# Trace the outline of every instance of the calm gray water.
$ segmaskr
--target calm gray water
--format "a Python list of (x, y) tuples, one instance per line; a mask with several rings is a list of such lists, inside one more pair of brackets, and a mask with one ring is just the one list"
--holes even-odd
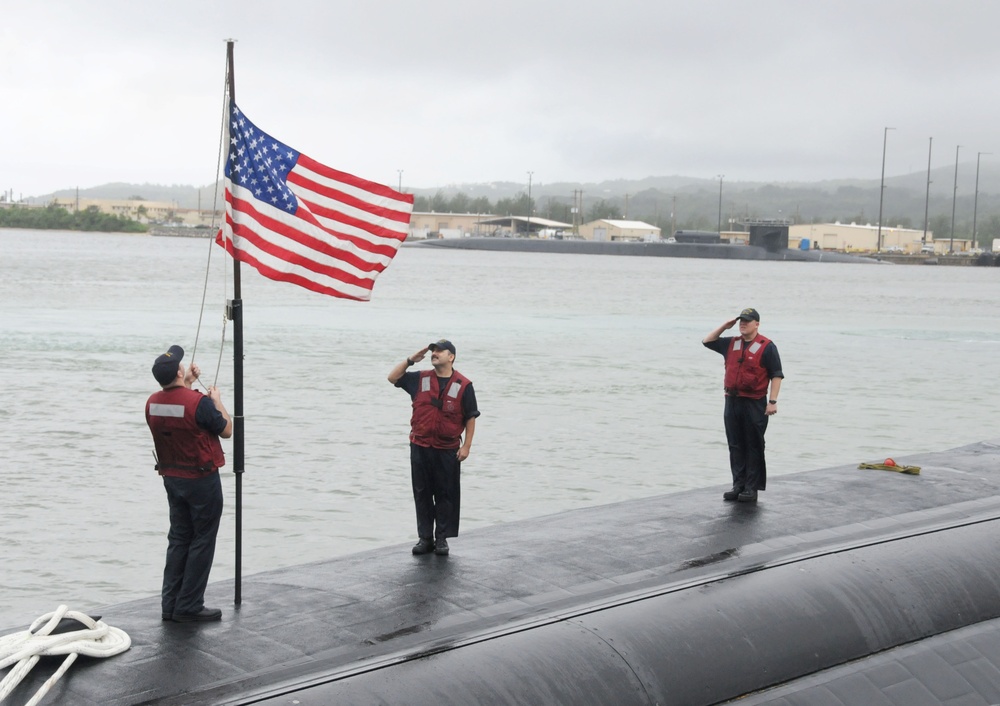
[[(729, 477), (722, 421), (722, 358), (700, 346), (702, 336), (747, 305), (762, 311), (761, 330), (778, 344), (787, 378), (767, 436), (770, 475), (948, 448), (997, 436), (1000, 269), (870, 266), (448, 251), (404, 248), (376, 285), (371, 303), (339, 301), (265, 279), (244, 266), (247, 461), (244, 479), (244, 574), (397, 543), (403, 557), (415, 536), (407, 451), (409, 398), (384, 380), (392, 365), (432, 340), (448, 336), (458, 347), (457, 367), (474, 381), (482, 412), (470, 459), (463, 466), (463, 530), (574, 508), (706, 486), (726, 487)], [(156, 386), (149, 370), (155, 356), (175, 342), (192, 352), (210, 247), (207, 240), (5, 230), (0, 235), (0, 378), (9, 398), (0, 408), (0, 547), (0, 626), (22, 626), (62, 602), (80, 610), (158, 593), (167, 524), (165, 496), (155, 471), (142, 405)], [(208, 383), (216, 376), (229, 276), (216, 248), (196, 359)], [(228, 506), (212, 579), (233, 577), (233, 475), (224, 473)], [(232, 411), (232, 329), (228, 327), (219, 379), (224, 401)], [(782, 491), (779, 477), (762, 499)]]

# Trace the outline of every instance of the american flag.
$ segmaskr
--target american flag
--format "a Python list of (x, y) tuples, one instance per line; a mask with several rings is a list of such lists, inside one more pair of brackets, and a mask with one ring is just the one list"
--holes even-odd
[(328, 167), (269, 136), (248, 120), (235, 103), (231, 103), (228, 125), (229, 147), (225, 170), (226, 221), (215, 239), (236, 259), (252, 266), (267, 278), (293, 283), (322, 294), (364, 301), (369, 300), (376, 277), (388, 266), (407, 234), (414, 196)]

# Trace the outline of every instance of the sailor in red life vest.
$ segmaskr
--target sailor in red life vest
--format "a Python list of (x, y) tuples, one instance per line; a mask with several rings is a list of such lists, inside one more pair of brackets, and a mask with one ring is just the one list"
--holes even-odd
[[(703, 345), (725, 356), (725, 402), (724, 421), (729, 449), (733, 488), (722, 495), (726, 501), (756, 502), (758, 491), (766, 489), (765, 434), (769, 417), (777, 413), (777, 401), (783, 378), (780, 357), (774, 343), (758, 332), (760, 314), (753, 308), (746, 308), (735, 318), (724, 323), (703, 339)], [(722, 333), (732, 327), (739, 320), (740, 337), (722, 337)]]
[[(389, 381), (409, 394), (412, 401), (410, 444), (411, 480), (416, 510), (418, 541), (411, 551), (418, 556), (432, 552), (447, 556), (449, 549), (447, 539), (458, 535), (460, 510), (460, 465), (469, 455), (479, 412), (472, 383), (452, 367), (457, 351), (450, 341), (442, 339), (423, 348), (394, 367), (387, 376)], [(430, 350), (433, 370), (407, 373), (407, 368), (424, 359)]]
[(161, 596), (162, 620), (184, 622), (221, 620), (221, 610), (204, 606), (204, 595), (213, 561), (217, 535), (223, 507), (222, 489), (218, 469), (226, 463), (219, 438), (229, 438), (232, 434), (232, 420), (222, 403), (219, 390), (209, 386), (207, 396), (190, 388), (201, 372), (194, 363), (187, 370), (181, 362), (185, 351), (176, 345), (155, 359), (152, 371), (162, 390), (151, 395), (146, 404), (146, 420), (153, 437), (157, 462), (156, 469), (162, 477), (168, 500), (170, 525)]

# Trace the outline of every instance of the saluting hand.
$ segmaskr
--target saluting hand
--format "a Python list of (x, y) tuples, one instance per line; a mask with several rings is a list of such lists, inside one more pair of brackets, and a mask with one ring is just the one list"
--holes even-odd
[(409, 356), (410, 360), (417, 362), (423, 360), (425, 356), (429, 349), (429, 347), (425, 347), (413, 355)]

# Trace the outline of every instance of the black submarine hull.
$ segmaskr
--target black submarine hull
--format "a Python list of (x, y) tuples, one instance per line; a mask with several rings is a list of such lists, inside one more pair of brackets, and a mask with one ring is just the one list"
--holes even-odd
[(472, 237), (468, 238), (438, 238), (412, 242), (413, 247), (495, 251), (660, 257), (701, 258), (712, 259), (811, 262), (834, 262), (872, 264), (886, 264), (874, 259), (836, 252), (819, 250), (769, 249), (759, 246), (704, 243), (687, 243), (604, 241), (591, 241), (578, 239), (502, 238), (498, 237)]
[[(923, 469), (916, 477), (848, 465), (776, 477), (756, 504), (723, 503), (722, 486), (583, 509), (466, 532), (453, 541), (451, 557), (411, 556), (406, 544), (250, 576), (243, 581), (243, 606), (224, 608), (223, 622), (200, 625), (161, 623), (156, 598), (103, 607), (104, 620), (132, 635), (133, 649), (108, 660), (82, 660), (56, 685), (53, 703), (92, 704), (712, 704), (899, 703), (899, 694), (916, 694), (906, 703), (1000, 703), (1000, 487), (1000, 442), (983, 442), (948, 451), (896, 459)], [(232, 582), (212, 583), (208, 600), (217, 606), (232, 598)], [(36, 687), (47, 674), (40, 666), (30, 678)]]

